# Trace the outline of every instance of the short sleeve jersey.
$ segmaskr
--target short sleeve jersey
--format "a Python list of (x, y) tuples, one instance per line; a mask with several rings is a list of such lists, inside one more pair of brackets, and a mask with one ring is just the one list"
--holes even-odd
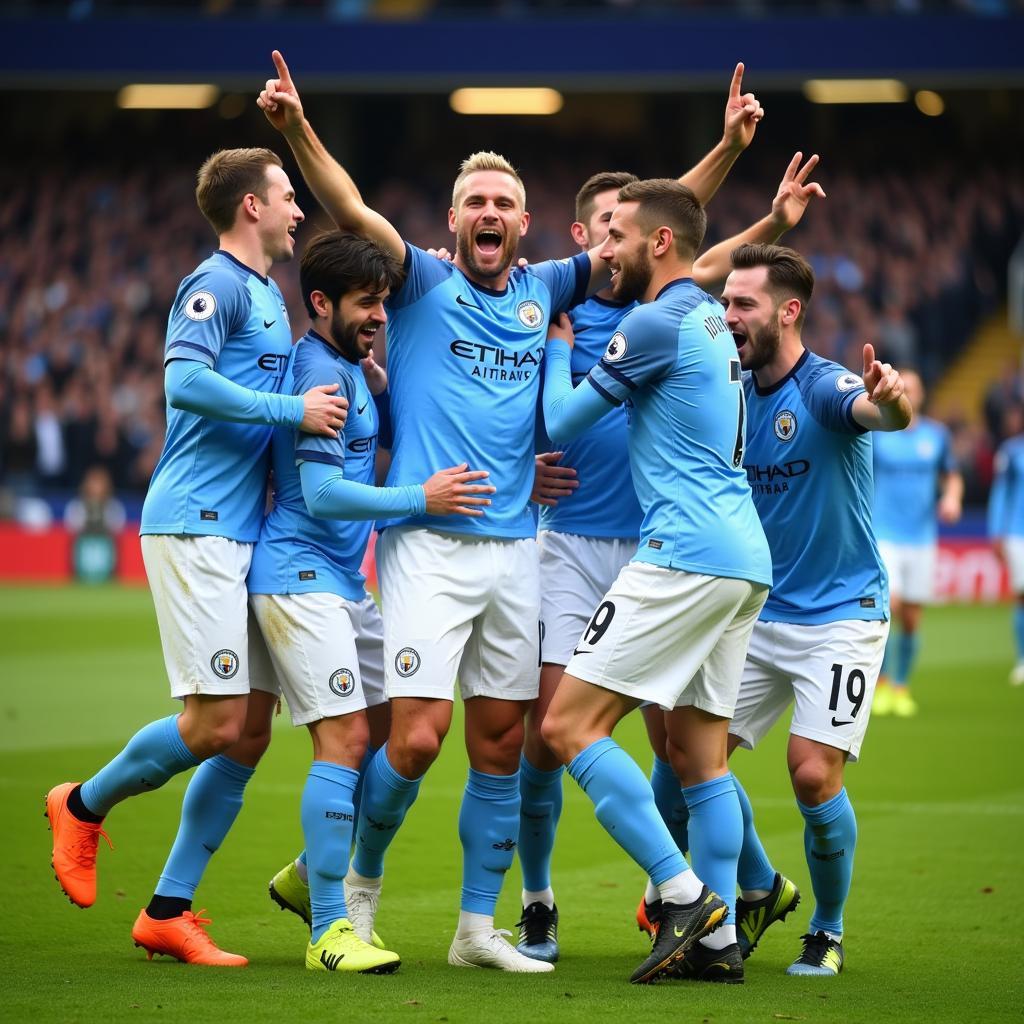
[(723, 319), (721, 305), (687, 277), (667, 284), (652, 303), (641, 305), (626, 315), (588, 379), (593, 387), (615, 405), (627, 401), (629, 454), (636, 492), (644, 515), (636, 560), (701, 574), (738, 578), (771, 585), (772, 573), (768, 548), (743, 471), (744, 403), (740, 369), (733, 339)]
[[(141, 534), (217, 535), (241, 542), (254, 542), (258, 536), (264, 508), (271, 427), (222, 421), (168, 406), (164, 447), (150, 482), (142, 513)], [(201, 362), (234, 383), (260, 392), (279, 392), (292, 341), (286, 306), (278, 286), (222, 251), (215, 252), (181, 282), (168, 320), (164, 365), (179, 358)]]
[(1007, 439), (998, 449), (995, 459), (995, 476), (989, 502), (988, 521), (990, 536), (995, 538), (1014, 537), (1024, 537), (1024, 434)]
[(853, 418), (853, 403), (864, 391), (861, 378), (837, 364), (805, 351), (789, 374), (770, 388), (759, 389), (751, 373), (744, 376), (749, 421), (745, 466), (757, 509), (771, 548), (775, 582), (761, 615), (761, 620), (799, 624), (820, 624), (842, 620), (877, 620), (889, 618), (888, 580), (876, 546), (872, 524), (872, 438)]
[(295, 345), (286, 370), (284, 386), (286, 393), (301, 394), (318, 385), (339, 384), (337, 395), (349, 401), (348, 419), (338, 438), (307, 434), (288, 427), (275, 427), (272, 446), (273, 507), (265, 521), (253, 555), (248, 581), (249, 592), (274, 594), (331, 593), (355, 602), (365, 597), (365, 579), (360, 570), (373, 522), (316, 518), (309, 513), (303, 498), (298, 466), (303, 460), (327, 464), (341, 469), (346, 479), (373, 486), (379, 422), (377, 410), (368, 390), (360, 365), (350, 363), (316, 332), (310, 331)]
[[(540, 529), (600, 538), (638, 538), (643, 515), (633, 485), (629, 462), (626, 410), (624, 406), (612, 410), (575, 440), (565, 445), (561, 464), (577, 469), (579, 488), (553, 507), (543, 506), (540, 512)], [(572, 383), (577, 385), (601, 357), (623, 317), (635, 304), (625, 305), (593, 295), (570, 312), (575, 339), (571, 357)]]
[(935, 543), (938, 534), (936, 508), (940, 475), (956, 471), (948, 430), (944, 425), (930, 418), (918, 416), (907, 430), (877, 433), (872, 437), (874, 466), (874, 528), (878, 539), (906, 545), (929, 545)]
[(406, 242), (406, 282), (388, 298), (388, 363), (390, 406), (394, 440), (388, 486), (420, 484), (438, 470), (465, 462), (471, 470), (486, 470), (496, 491), (483, 517), (421, 515), (392, 520), (384, 525), (413, 525), (482, 536), (520, 538), (535, 535), (535, 518), (529, 506), (534, 470), (534, 440), (541, 364), (549, 320), (584, 299), (591, 268), (587, 253), (567, 260), (545, 262), (512, 271), (505, 289), (498, 291), (474, 284), (454, 266)]

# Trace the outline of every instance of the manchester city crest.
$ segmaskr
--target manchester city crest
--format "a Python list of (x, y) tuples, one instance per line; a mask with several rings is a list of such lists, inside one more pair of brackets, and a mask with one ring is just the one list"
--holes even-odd
[(543, 312), (539, 304), (533, 300), (527, 300), (520, 303), (517, 307), (516, 314), (521, 323), (528, 328), (537, 328), (543, 322)]
[(403, 677), (407, 677), (412, 675), (417, 671), (420, 666), (420, 657), (417, 651), (410, 647), (405, 647), (398, 652), (395, 659), (395, 667), (398, 674)]
[(235, 676), (238, 670), (239, 664), (238, 658), (234, 651), (223, 649), (214, 654), (211, 660), (211, 667), (216, 675), (222, 679), (229, 679)]
[(779, 411), (774, 418), (774, 431), (776, 436), (780, 441), (787, 442), (791, 441), (795, 435), (797, 428), (797, 421), (793, 412), (787, 409)]
[(329, 680), (329, 686), (332, 692), (341, 697), (347, 697), (352, 693), (355, 687), (355, 676), (347, 667), (334, 671)]

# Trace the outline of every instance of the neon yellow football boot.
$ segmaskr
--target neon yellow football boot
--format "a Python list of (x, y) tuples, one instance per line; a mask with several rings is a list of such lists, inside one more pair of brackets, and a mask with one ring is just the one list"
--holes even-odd
[(315, 971), (348, 972), (379, 974), (391, 974), (400, 967), (400, 957), (392, 951), (382, 950), (362, 941), (356, 934), (348, 919), (342, 918), (332, 922), (317, 943), (310, 942), (307, 948), (305, 960), (307, 969)]

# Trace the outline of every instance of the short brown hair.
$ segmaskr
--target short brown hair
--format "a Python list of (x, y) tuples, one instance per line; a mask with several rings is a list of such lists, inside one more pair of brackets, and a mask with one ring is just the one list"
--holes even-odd
[(266, 170), (269, 165), (282, 166), (282, 160), (272, 151), (265, 148), (240, 148), (219, 151), (208, 157), (199, 170), (197, 177), (196, 197), (199, 208), (218, 236), (234, 227), (238, 207), (245, 195), (253, 193), (264, 202), (268, 200)]
[(629, 172), (618, 171), (614, 172), (600, 172), (588, 178), (577, 193), (575, 203), (575, 220), (586, 225), (593, 213), (597, 195), (613, 189), (617, 191), (638, 180), (637, 176)]
[(801, 303), (801, 311), (796, 321), (796, 327), (801, 328), (813, 292), (814, 284), (814, 272), (807, 260), (792, 248), (769, 244), (743, 243), (731, 252), (731, 264), (734, 269), (752, 269), (764, 266), (767, 271), (767, 286), (778, 304), (796, 297)]
[(319, 234), (307, 245), (300, 261), (300, 286), (304, 303), (311, 319), (317, 316), (310, 297), (313, 291), (321, 291), (336, 306), (347, 293), (365, 290), (377, 295), (387, 289), (394, 291), (404, 282), (405, 272), (401, 264), (385, 251), (371, 241), (335, 230)]
[(645, 179), (628, 184), (619, 191), (619, 202), (635, 202), (639, 204), (638, 218), (644, 229), (650, 231), (662, 226), (668, 226), (673, 232), (676, 250), (681, 257), (688, 259), (694, 258), (703, 240), (706, 229), (706, 215), (698, 199), (691, 189), (674, 179)]
[(525, 187), (520, 176), (513, 165), (504, 156), (492, 151), (479, 151), (471, 155), (462, 161), (459, 173), (453, 184), (452, 207), (458, 209), (461, 188), (465, 180), (469, 175), (478, 171), (496, 171), (506, 174), (515, 181), (521, 205), (524, 210), (526, 200)]

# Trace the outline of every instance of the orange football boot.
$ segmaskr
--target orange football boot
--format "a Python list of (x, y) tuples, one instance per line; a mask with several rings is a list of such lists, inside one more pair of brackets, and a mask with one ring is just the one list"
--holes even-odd
[(71, 902), (82, 908), (90, 907), (96, 899), (96, 860), (99, 838), (103, 836), (112, 850), (112, 843), (100, 824), (81, 821), (69, 811), (67, 805), (69, 795), (79, 783), (67, 782), (51, 789), (46, 798), (46, 813), (53, 836), (53, 851), (51, 863), (60, 886)]
[(646, 933), (653, 942), (657, 936), (660, 920), (661, 900), (648, 904), (642, 895), (636, 913), (636, 919), (639, 931)]
[(220, 950), (203, 927), (212, 921), (202, 916), (206, 913), (205, 909), (198, 912), (186, 911), (180, 916), (165, 920), (154, 919), (143, 909), (136, 920), (131, 933), (136, 946), (144, 948), (150, 961), (156, 953), (171, 956), (182, 962), (209, 966), (242, 967), (249, 963), (246, 957)]

